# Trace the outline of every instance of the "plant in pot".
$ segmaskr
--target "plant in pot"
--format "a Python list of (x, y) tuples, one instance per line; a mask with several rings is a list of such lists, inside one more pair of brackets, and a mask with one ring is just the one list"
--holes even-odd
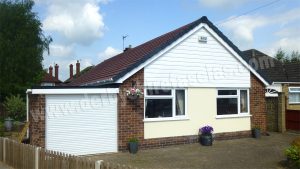
[(139, 96), (143, 95), (142, 90), (135, 87), (130, 88), (132, 89), (126, 90), (126, 95), (128, 99), (132, 100), (136, 100)]
[(208, 125), (206, 126), (205, 126), (199, 129), (199, 136), (200, 134), (199, 139), (200, 143), (205, 146), (212, 146), (213, 138), (212, 134), (213, 132), (213, 127), (212, 127)]
[(5, 120), (4, 126), (5, 126), (6, 131), (11, 131), (13, 126), (13, 121), (16, 120), (22, 121), (25, 120), (26, 114), (26, 105), (24, 101), (23, 100), (20, 95), (16, 95), (18, 96), (10, 96), (5, 98), (4, 105), (5, 110), (8, 112), (8, 116)]
[(128, 142), (129, 150), (130, 153), (132, 154), (136, 154), (138, 150), (138, 139), (134, 137), (132, 138), (130, 138)]
[(261, 131), (260, 127), (256, 126), (252, 128), (252, 134), (253, 138), (260, 138), (261, 136)]

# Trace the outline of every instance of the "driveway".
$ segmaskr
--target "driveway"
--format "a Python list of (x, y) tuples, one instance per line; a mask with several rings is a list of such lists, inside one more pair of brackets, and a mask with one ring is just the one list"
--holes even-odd
[(249, 169), (271, 169), (282, 168), (279, 162), (285, 159), (284, 153), (284, 149), (289, 146), (290, 142), (295, 138), (300, 136), (299, 134), (285, 133), (287, 134), (270, 133), (270, 136), (264, 136), (259, 139), (248, 138), (222, 141), (215, 141), (213, 146), (209, 147), (202, 146), (198, 144), (181, 145), (168, 147), (167, 148), (146, 150), (139, 151), (136, 155), (132, 155), (127, 152), (110, 154), (98, 155), (92, 157), (93, 159), (102, 160), (115, 163), (128, 165), (139, 168), (150, 169)]

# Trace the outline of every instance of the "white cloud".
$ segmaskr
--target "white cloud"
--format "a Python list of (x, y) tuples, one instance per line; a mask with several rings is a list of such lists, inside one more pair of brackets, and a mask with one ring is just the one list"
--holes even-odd
[[(49, 1), (51, 0), (45, 0), (44, 3), (46, 3), (48, 7), (48, 12), (46, 17), (43, 21), (43, 26), (44, 30), (49, 31), (55, 31), (59, 33), (71, 43), (76, 43), (86, 45), (90, 44), (94, 41), (103, 36), (103, 34), (105, 27), (102, 14), (100, 12), (100, 7), (96, 0), (63, 0), (65, 1), (57, 0)], [(108, 1), (100, 0), (106, 3), (110, 2)]]
[(101, 62), (114, 56), (122, 52), (121, 51), (121, 50), (116, 49), (110, 46), (108, 46), (104, 51), (99, 53), (98, 56), (100, 60), (100, 62)]
[[(223, 23), (221, 26), (225, 28), (228, 31), (231, 38), (232, 39), (238, 44), (244, 48), (248, 48), (248, 46), (252, 45), (253, 39), (254, 41), (253, 32), (258, 28), (264, 26), (267, 24), (267, 21), (265, 17), (257, 16), (243, 16), (236, 19), (234, 19), (228, 22)], [(229, 20), (236, 17), (234, 16), (229, 18), (227, 19)]]
[[(280, 36), (279, 41), (272, 44), (279, 47), (280, 45), (288, 47), (289, 43), (294, 41), (298, 39), (297, 36), (300, 36), (296, 31), (290, 36), (283, 36), (283, 34), (287, 34), (291, 30), (283, 30), (292, 27), (294, 27), (294, 22), (298, 23), (300, 19), (300, 8), (294, 8), (294, 9), (280, 13), (281, 14), (269, 15), (270, 16), (264, 15), (247, 15), (236, 18), (233, 16), (228, 18), (226, 22), (222, 23), (221, 25), (228, 33), (231, 38), (241, 49), (252, 48), (254, 40), (254, 32), (259, 29), (267, 26), (274, 25), (279, 28), (283, 29), (276, 34)], [(273, 36), (270, 31), (270, 35), (264, 35), (267, 36)], [(295, 44), (290, 44), (291, 46), (295, 46)]]
[(238, 6), (250, 1), (252, 0), (199, 0), (200, 4), (201, 4), (208, 7), (226, 8), (230, 8)]
[(50, 47), (50, 54), (51, 56), (64, 57), (70, 56), (74, 54), (73, 49), (73, 47), (71, 46), (67, 46), (55, 44), (50, 44), (49, 49)]

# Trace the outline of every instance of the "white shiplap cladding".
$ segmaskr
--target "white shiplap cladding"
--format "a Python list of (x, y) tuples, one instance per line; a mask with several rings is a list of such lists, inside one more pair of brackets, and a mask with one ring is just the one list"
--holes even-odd
[(46, 149), (77, 155), (81, 155), (112, 152), (117, 152), (117, 94), (88, 94), (68, 95), (64, 95), (46, 95)]
[[(250, 71), (244, 67), (242, 63), (232, 54), (204, 27), (203, 27), (178, 44), (167, 52), (162, 55), (144, 68), (145, 86), (178, 87), (250, 87)], [(198, 40), (200, 36), (207, 37), (207, 43), (199, 42)]]

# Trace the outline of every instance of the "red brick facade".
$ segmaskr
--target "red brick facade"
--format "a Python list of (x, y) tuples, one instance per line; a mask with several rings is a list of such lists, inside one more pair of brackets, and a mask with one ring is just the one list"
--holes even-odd
[(251, 74), (251, 80), (250, 99), (250, 111), (252, 116), (251, 119), (251, 127), (257, 127), (257, 126), (261, 128), (264, 133), (266, 130), (267, 123), (266, 104), (265, 91), (265, 87), (264, 85), (255, 75)]
[(143, 96), (133, 101), (134, 100), (129, 100), (126, 95), (126, 90), (129, 90), (134, 84), (137, 88), (142, 89), (144, 86), (144, 70), (142, 69), (126, 80), (121, 84), (118, 96), (118, 149), (121, 150), (126, 150), (127, 148), (128, 140), (133, 137), (135, 137), (142, 141), (144, 137), (144, 121), (143, 123), (144, 115), (144, 98)]
[(30, 94), (29, 97), (29, 118), (30, 124), (29, 128), (30, 140), (30, 144), (35, 145), (41, 147), (45, 147), (45, 95), (34, 95)]

